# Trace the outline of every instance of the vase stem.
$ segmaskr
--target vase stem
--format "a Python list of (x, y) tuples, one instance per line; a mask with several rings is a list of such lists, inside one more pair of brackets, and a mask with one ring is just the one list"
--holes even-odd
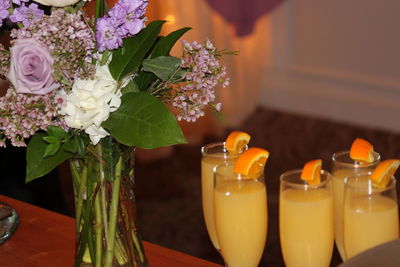
[[(87, 193), (86, 192), (87, 171), (87, 167), (88, 166), (84, 165), (82, 173), (82, 175), (79, 180), (80, 180), (79, 188), (77, 193), (76, 210), (76, 226), (77, 232), (79, 232), (81, 225), (81, 217), (83, 205), (83, 200)], [(79, 169), (79, 166), (76, 166), (77, 162), (76, 162), (71, 163), (71, 166), (72, 170), (76, 170), (72, 173), (78, 175), (78, 173), (77, 169)]]
[(101, 216), (101, 210), (100, 195), (97, 193), (95, 196), (94, 202), (95, 218), (95, 247), (96, 251), (95, 256), (95, 266), (97, 267), (101, 267), (102, 257), (102, 249), (103, 247), (102, 242), (102, 238), (103, 226)]
[[(100, 179), (101, 187), (100, 185), (101, 205), (101, 211), (103, 219), (104, 233), (106, 244), (108, 244), (108, 232), (106, 228), (107, 224), (108, 225), (106, 197), (105, 186), (104, 187), (105, 181), (104, 164), (103, 160), (99, 160), (99, 167)], [(102, 159), (103, 157), (102, 146), (98, 145), (97, 148), (99, 158)]]
[(113, 258), (115, 241), (116, 226), (118, 206), (120, 186), (121, 177), (122, 163), (122, 157), (120, 156), (116, 165), (115, 172), (115, 180), (113, 181), (112, 196), (110, 208), (110, 218), (108, 228), (108, 235), (109, 237), (107, 247), (105, 263), (104, 267), (111, 267)]

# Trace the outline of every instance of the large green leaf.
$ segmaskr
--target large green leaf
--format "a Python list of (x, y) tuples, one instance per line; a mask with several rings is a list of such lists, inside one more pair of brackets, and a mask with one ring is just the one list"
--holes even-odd
[(151, 55), (151, 58), (155, 58), (160, 56), (169, 55), (170, 50), (171, 50), (175, 43), (179, 40), (181, 36), (191, 29), (192, 28), (186, 27), (185, 27), (172, 32), (166, 36), (159, 39), (159, 40), (155, 46)]
[(121, 89), (121, 90), (123, 94), (134, 92), (139, 92), (139, 89), (135, 81), (131, 79), (126, 86)]
[(182, 143), (186, 143), (184, 136), (174, 116), (159, 99), (147, 93), (141, 92), (136, 93), (129, 93), (122, 96), (122, 100), (120, 108), (111, 114), (108, 120), (101, 125), (109, 130), (114, 138), (115, 138), (121, 143), (126, 145), (135, 146), (148, 149)]
[(179, 67), (181, 60), (178, 58), (170, 56), (162, 56), (152, 59), (147, 59), (143, 61), (143, 70), (154, 73), (156, 76), (164, 81), (167, 81), (177, 69)]
[[(155, 45), (153, 50), (149, 58), (155, 58), (161, 56), (168, 56), (170, 51), (179, 38), (189, 30), (192, 28), (185, 27), (172, 32), (166, 36), (159, 39)], [(144, 71), (140, 71), (138, 76), (135, 77), (135, 81), (141, 91), (146, 91), (148, 87), (152, 80), (156, 78), (154, 74)]]
[(73, 154), (67, 152), (63, 149), (59, 149), (58, 152), (51, 156), (43, 158), (44, 153), (48, 144), (42, 139), (47, 135), (43, 133), (37, 133), (31, 140), (28, 145), (27, 149), (26, 158), (27, 162), (26, 177), (26, 182), (29, 182), (50, 172), (61, 163), (73, 156)]
[(125, 38), (123, 42), (123, 47), (122, 47), (114, 51), (113, 50), (112, 59), (109, 65), (109, 69), (113, 78), (118, 81), (120, 81), (127, 75), (137, 71), (142, 62), (143, 58), (145, 57), (152, 47), (157, 37), (160, 32), (162, 26), (165, 21), (154, 21), (147, 25), (147, 27), (145, 28), (136, 35), (132, 37)]

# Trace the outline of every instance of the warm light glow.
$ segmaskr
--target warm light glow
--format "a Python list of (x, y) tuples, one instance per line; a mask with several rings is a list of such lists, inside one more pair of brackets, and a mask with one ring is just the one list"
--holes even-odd
[(173, 15), (167, 15), (165, 18), (166, 21), (171, 24), (174, 24), (175, 20), (175, 16)]

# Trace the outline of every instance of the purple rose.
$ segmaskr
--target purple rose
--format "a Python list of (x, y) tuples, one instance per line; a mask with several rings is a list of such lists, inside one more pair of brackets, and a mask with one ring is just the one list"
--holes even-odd
[(15, 88), (17, 93), (26, 93), (39, 95), (43, 95), (47, 94), (60, 86), (59, 84), (54, 81), (52, 74), (52, 65), (54, 60), (50, 55), (48, 49), (35, 40), (33, 39), (16, 39), (13, 45), (10, 49), (11, 59), (10, 70), (7, 77)]

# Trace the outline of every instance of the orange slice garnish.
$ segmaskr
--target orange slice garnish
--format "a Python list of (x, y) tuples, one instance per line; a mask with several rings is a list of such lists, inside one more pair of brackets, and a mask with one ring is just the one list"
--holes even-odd
[(398, 168), (400, 164), (400, 160), (396, 159), (391, 159), (383, 161), (376, 166), (372, 173), (370, 177), (371, 180), (375, 186), (381, 188), (385, 188), (389, 182), (391, 177), (392, 177)]
[(263, 170), (267, 160), (269, 156), (269, 152), (266, 150), (261, 148), (257, 148), (253, 147), (254, 148), (250, 148), (240, 155), (235, 164), (234, 168), (234, 172), (238, 174), (241, 174), (247, 176), (251, 176), (259, 173)]
[(302, 170), (301, 177), (301, 179), (307, 182), (308, 184), (312, 185), (316, 185), (320, 183), (321, 178), (322, 160), (320, 159), (315, 159), (317, 160), (312, 160), (307, 162), (304, 166)]
[(357, 161), (368, 163), (374, 162), (374, 158), (373, 154), (374, 150), (372, 144), (365, 140), (360, 138), (356, 138), (353, 142), (350, 151), (350, 158)]
[(229, 153), (234, 154), (238, 154), (242, 152), (247, 144), (249, 143), (250, 139), (250, 135), (244, 132), (238, 131), (234, 131), (230, 133), (226, 139), (225, 144), (225, 146)]

